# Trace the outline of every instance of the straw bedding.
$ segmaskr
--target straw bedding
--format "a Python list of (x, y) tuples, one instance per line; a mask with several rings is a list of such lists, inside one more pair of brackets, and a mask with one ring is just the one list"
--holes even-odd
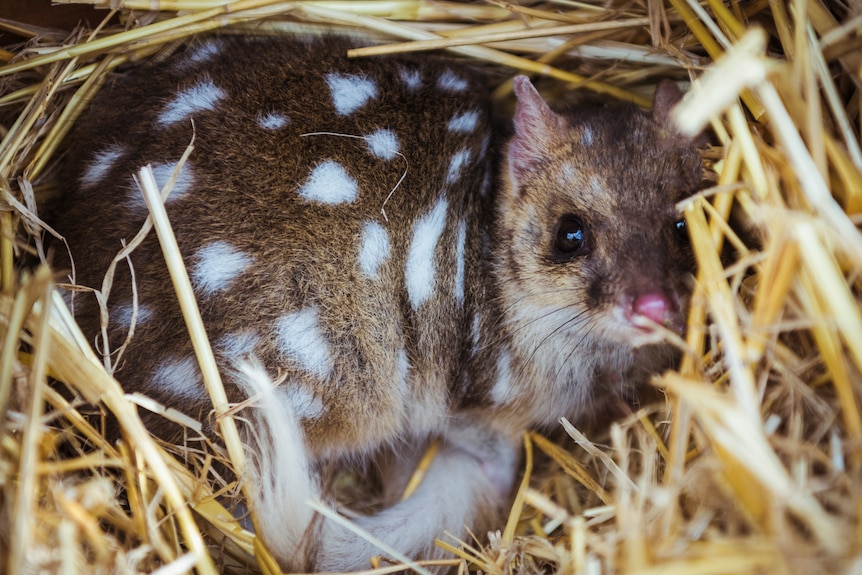
[[(699, 267), (681, 365), (654, 380), (657, 400), (605, 427), (584, 432), (563, 421), (558, 436), (525, 435), (525, 473), (507, 521), (497, 532), (468, 542), (440, 541), (453, 551), (452, 566), (492, 573), (556, 572), (570, 574), (857, 573), (862, 571), (862, 312), (859, 295), (862, 260), (862, 170), (860, 96), (862, 81), (862, 6), (833, 0), (659, 1), (437, 2), (277, 2), (270, 0), (132, 0), (95, 4), (114, 8), (97, 27), (59, 33), (0, 19), (0, 27), (30, 39), (0, 51), (0, 494), (0, 560), (7, 572), (278, 572), (267, 553), (220, 504), (235, 494), (238, 487), (211, 474), (215, 458), (236, 465), (236, 438), (226, 437), (227, 452), (188, 446), (159, 446), (135, 417), (136, 404), (160, 410), (142, 397), (126, 397), (79, 334), (52, 285), (64, 280), (30, 264), (46, 257), (42, 241), (47, 233), (36, 206), (64, 189), (54, 176), (64, 133), (112, 69), (169, 53), (191, 35), (227, 28), (240, 33), (292, 33), (334, 28), (379, 40), (385, 51), (443, 49), (488, 63), (509, 76), (516, 70), (547, 78), (542, 85), (558, 99), (586, 91), (646, 103), (658, 79), (693, 80), (691, 93), (675, 115), (682, 129), (695, 134), (706, 128), (714, 143), (705, 153), (716, 183), (683, 206)], [(115, 445), (104, 441), (90, 403), (124, 420), (126, 442)], [(402, 569), (383, 560), (373, 566), (381, 573)], [(69, 394), (47, 384), (49, 376), (65, 384)], [(505, 81), (495, 93), (502, 102), (509, 94)], [(193, 473), (181, 460), (198, 462)]]

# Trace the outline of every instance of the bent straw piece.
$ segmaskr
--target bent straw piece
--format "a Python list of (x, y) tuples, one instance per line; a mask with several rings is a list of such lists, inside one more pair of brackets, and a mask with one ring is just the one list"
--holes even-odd
[(352, 49), (348, 51), (348, 57), (359, 57), (406, 52), (414, 52), (480, 44), (567, 34), (572, 34), (641, 26), (649, 24), (649, 18), (634, 18), (632, 19), (549, 27), (536, 27), (517, 31), (480, 34), (472, 36), (453, 38), (446, 38), (389, 44)]
[(825, 140), (827, 156), (838, 178), (838, 182), (833, 183), (833, 191), (841, 200), (846, 212), (853, 217), (862, 214), (862, 170), (857, 169), (839, 144), (832, 137), (826, 137)]
[[(198, 560), (197, 567), (199, 572), (209, 575), (216, 575), (216, 570), (187, 504), (165, 459), (166, 455), (159, 448), (144, 426), (133, 404), (129, 402), (119, 384), (105, 372), (99, 360), (88, 346), (86, 353), (78, 348), (72, 341), (86, 341), (79, 332), (74, 339), (66, 338), (53, 324), (50, 331), (52, 351), (48, 366), (60, 379), (73, 387), (91, 403), (103, 402), (116, 418), (125, 434), (148, 466), (153, 477), (163, 491), (165, 499), (180, 525), (184, 538), (184, 544), (194, 553)], [(76, 325), (68, 328), (80, 332)]]
[(614, 477), (617, 481), (627, 489), (636, 492), (638, 489), (634, 482), (625, 473), (610, 456), (602, 451), (594, 444), (579, 430), (564, 417), (560, 421), (564, 430), (575, 443), (589, 454), (597, 459)]
[[(18, 352), (18, 343), (26, 318), (33, 303), (28, 290), (20, 289), (15, 296), (12, 304), (11, 313), (7, 313), (0, 324), (0, 334), (2, 334), (2, 349), (0, 349), (0, 415), (7, 412), (9, 398), (12, 390), (13, 374), (16, 365), (15, 357)], [(0, 430), (4, 426), (0, 425)]]
[[(68, 74), (77, 65), (74, 59), (61, 66), (59, 63), (51, 68), (50, 72), (44, 78), (36, 94), (29, 102), (25, 110), (21, 113), (0, 143), (0, 177), (11, 180), (9, 173), (14, 164), (13, 161), (16, 155), (25, 147), (23, 142), (32, 129), (43, 117), (45, 108), (61, 85), (56, 78), (61, 78)], [(1, 73), (4, 68), (0, 68)]]
[(821, 300), (838, 328), (845, 345), (848, 349), (858, 369), (862, 370), (862, 313), (833, 254), (824, 246), (823, 241), (816, 241), (821, 236), (810, 222), (797, 219), (793, 223), (793, 233), (800, 249), (801, 258), (811, 277), (817, 279), (814, 286)]
[[(482, 46), (457, 46), (449, 49), (456, 53), (518, 69), (555, 78), (569, 83), (582, 84), (596, 92), (605, 93), (626, 101), (630, 101), (646, 109), (652, 105), (650, 100), (612, 85), (592, 80), (571, 72), (567, 72), (551, 66)], [(311, 5), (302, 5), (302, 11), (314, 16), (323, 17), (340, 22), (362, 25), (371, 29), (388, 33), (400, 37), (411, 38), (417, 40), (440, 40), (440, 36), (417, 28), (377, 18), (356, 16)]]
[(692, 138), (703, 131), (711, 117), (720, 113), (730, 107), (744, 89), (765, 80), (767, 71), (763, 58), (766, 47), (767, 35), (761, 28), (754, 28), (739, 40), (716, 64), (709, 68), (703, 76), (693, 83), (692, 89), (672, 111), (671, 117), (682, 132)]
[(246, 468), (244, 449), (233, 417), (227, 413), (229, 406), (228, 400), (200, 314), (194, 292), (162, 200), (151, 166), (147, 165), (139, 171), (141, 189), (152, 219), (190, 336), (202, 374), (204, 383), (212, 401), (220, 431), (225, 442), (231, 461), (238, 476), (242, 477)]
[(724, 359), (730, 379), (732, 392), (742, 409), (748, 416), (752, 425), (760, 425), (760, 403), (755, 384), (754, 375), (744, 353), (744, 340), (739, 328), (740, 324), (734, 305), (736, 300), (725, 278), (724, 270), (710, 233), (704, 210), (700, 203), (706, 201), (701, 199), (688, 205), (685, 213), (692, 244), (699, 266), (700, 277), (709, 305), (709, 310), (723, 345)]
[[(113, 62), (116, 58), (110, 55), (99, 63), (87, 78), (73, 98), (62, 110), (56, 122), (40, 146), (30, 164), (25, 170), (26, 176), (30, 179), (36, 179), (50, 160), (65, 136), (69, 131), (76, 120), (107, 78), (107, 73), (119, 64)], [(60, 79), (61, 84), (67, 82), (67, 75)]]
[(108, 35), (102, 38), (61, 48), (50, 53), (0, 67), (0, 77), (31, 69), (80, 56), (99, 53), (124, 44), (143, 39), (151, 35), (176, 29), (200, 21), (212, 19), (239, 11), (263, 7), (280, 2), (280, 0), (241, 0), (229, 4), (206, 10), (172, 18), (122, 32)]
[[(810, 205), (827, 223), (829, 227), (840, 240), (837, 245), (841, 252), (858, 267), (862, 268), (862, 236), (854, 224), (832, 196), (823, 177), (815, 164), (775, 88), (770, 84), (764, 82), (755, 88), (764, 104), (777, 137), (783, 146), (802, 189)], [(862, 362), (862, 351), (856, 360)]]
[(514, 541), (515, 531), (524, 506), (526, 496), (533, 470), (533, 454), (532, 443), (529, 433), (525, 432), (523, 436), (525, 459), (523, 476), (510, 511), (509, 517), (502, 535), (502, 543), (509, 546)]
[[(12, 539), (7, 559), (9, 572), (13, 573), (28, 564), (27, 551), (32, 545), (36, 520), (35, 513), (39, 482), (36, 473), (39, 456), (39, 444), (42, 433), (41, 416), (44, 404), (41, 390), (46, 384), (46, 370), (51, 342), (50, 337), (49, 314), (43, 314), (30, 325), (34, 332), (34, 351), (33, 366), (28, 376), (29, 396), (28, 416), (21, 443), (21, 454), (19, 463), (17, 496), (14, 502)], [(49, 269), (42, 266), (24, 289), (44, 302), (50, 300), (52, 288)]]
[(565, 473), (566, 473), (590, 491), (596, 494), (605, 505), (614, 505), (615, 501), (612, 494), (608, 493), (589, 473), (580, 462), (577, 461), (573, 455), (555, 443), (549, 440), (540, 434), (534, 432), (530, 434), (532, 440), (541, 451), (558, 463)]
[[(669, 372), (662, 376), (661, 385), (669, 391), (686, 399), (693, 409), (696, 419), (712, 443), (719, 449), (717, 453), (726, 465), (745, 471), (755, 482), (736, 482), (731, 484), (740, 495), (740, 499), (760, 506), (767, 502), (786, 508), (810, 528), (810, 532), (824, 548), (837, 553), (844, 547), (843, 538), (820, 503), (805, 489), (799, 486), (790, 476), (763, 433), (763, 426), (758, 422), (753, 422), (740, 404), (719, 391), (703, 386), (702, 382), (689, 380)], [(774, 518), (767, 513), (760, 518), (767, 533), (771, 531), (768, 524)], [(760, 499), (756, 498), (746, 491), (756, 488), (760, 491)]]
[[(840, 414), (846, 428), (850, 441), (862, 441), (862, 417), (854, 390), (854, 385), (848, 369), (848, 363), (844, 355), (841, 335), (835, 328), (828, 305), (824, 301), (809, 270), (804, 270), (798, 275), (802, 287), (797, 296), (814, 321), (811, 332), (836, 394), (840, 407)], [(858, 465), (861, 454), (854, 450), (850, 455), (851, 460)]]
[[(469, 20), (480, 18), (494, 19), (505, 18), (508, 14), (507, 10), (480, 5), (472, 5), (459, 2), (443, 1), (428, 2), (424, 0), (364, 0), (360, 2), (353, 0), (302, 0), (291, 2), (275, 0), (291, 9), (301, 4), (305, 5), (312, 4), (352, 13), (404, 20), (429, 21), (451, 19), (453, 15)], [(176, 12), (212, 9), (231, 5), (234, 0), (123, 0), (123, 8), (130, 10)], [(57, 0), (57, 3), (83, 3), (107, 5), (107, 0)]]
[[(211, 399), (220, 433), (227, 449), (229, 459), (237, 478), (244, 478), (247, 467), (244, 447), (228, 402), (224, 388), (196, 301), (190, 280), (164, 207), (164, 199), (174, 183), (176, 175), (191, 152), (191, 146), (189, 146), (178, 164), (175, 172), (169, 180), (164, 191), (159, 192), (151, 167), (146, 165), (139, 173), (141, 189), (148, 206), (163, 252), (201, 371), (203, 380)], [(243, 494), (248, 498), (248, 485), (242, 484)], [(247, 549), (248, 543), (245, 539), (237, 542)], [(267, 557), (268, 553), (263, 549), (256, 556)], [(252, 514), (252, 522), (256, 523), (256, 516)]]
[(862, 171), (862, 151), (847, 114), (845, 106), (838, 92), (827, 64), (819, 47), (813, 28), (810, 24), (806, 27), (809, 49), (815, 70), (823, 90), (832, 115), (837, 124), (843, 140), (856, 169)]

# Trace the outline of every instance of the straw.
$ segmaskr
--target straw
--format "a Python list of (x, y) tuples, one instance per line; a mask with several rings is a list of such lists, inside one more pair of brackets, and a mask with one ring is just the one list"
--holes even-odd
[[(367, 575), (442, 568), (522, 575), (546, 573), (608, 575), (755, 573), (855, 573), (862, 559), (862, 326), (862, 172), (859, 15), (835, 0), (760, 0), (751, 3), (583, 1), (504, 2), (285, 0), (88, 0), (104, 17), (97, 29), (49, 30), (32, 23), (0, 19), (0, 31), (19, 34), (28, 42), (0, 48), (0, 476), (0, 553), (7, 571), (212, 573), (281, 572), (258, 539), (240, 526), (227, 507), (241, 496), (240, 483), (222, 476), (241, 478), (245, 462), (234, 420), (242, 406), (229, 406), (174, 243), (165, 242), (178, 287), (225, 447), (199, 438), (203, 423), (140, 393), (129, 394), (107, 373), (119, 358), (94, 353), (44, 268), (30, 262), (50, 257), (39, 235), (50, 234), (37, 209), (70, 186), (56, 178), (67, 134), (95, 94), (118, 68), (128, 70), (174, 51), (185, 42), (206, 33), (303, 35), (336, 32), (364, 40), (352, 57), (433, 52), (489, 69), (495, 103), (511, 98), (511, 75), (531, 73), (554, 104), (585, 91), (649, 106), (656, 83), (667, 76), (689, 92), (672, 117), (678, 129), (693, 138), (705, 131), (711, 144), (703, 149), (708, 188), (680, 203), (697, 263), (684, 338), (675, 338), (681, 362), (652, 380), (658, 399), (644, 393), (642, 406), (621, 406), (613, 422), (568, 421), (524, 435), (527, 453), (510, 507), (489, 532), (435, 543), (452, 557), (439, 562), (401, 556), (399, 565), (373, 564)], [(150, 437), (137, 413), (140, 408), (160, 414), (188, 430), (188, 443), (167, 446)], [(171, 235), (151, 172), (140, 177), (162, 236)], [(421, 462), (404, 496), (416, 489), (437, 451), (431, 448)], [(123, 440), (111, 445), (103, 427), (107, 416), (119, 421)], [(317, 511), (351, 524), (327, 502)], [(108, 298), (110, 276), (95, 297)], [(375, 491), (356, 476), (358, 492)]]

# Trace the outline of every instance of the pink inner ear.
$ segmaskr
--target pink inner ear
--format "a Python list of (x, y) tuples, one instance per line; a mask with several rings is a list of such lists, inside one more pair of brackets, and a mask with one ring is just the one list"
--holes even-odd
[(514, 133), (509, 150), (509, 158), (510, 174), (516, 179), (520, 173), (533, 167), (545, 157), (549, 149), (554, 131), (559, 129), (560, 118), (547, 105), (526, 76), (517, 76), (513, 79), (514, 91), (517, 97), (517, 102), (513, 121)]

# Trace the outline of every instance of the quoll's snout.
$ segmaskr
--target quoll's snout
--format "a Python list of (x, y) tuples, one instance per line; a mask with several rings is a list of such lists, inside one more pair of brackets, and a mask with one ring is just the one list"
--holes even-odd
[(684, 326), (681, 310), (677, 299), (661, 291), (651, 291), (631, 298), (625, 316), (635, 327), (647, 331), (651, 331), (650, 323), (654, 323), (682, 334)]

